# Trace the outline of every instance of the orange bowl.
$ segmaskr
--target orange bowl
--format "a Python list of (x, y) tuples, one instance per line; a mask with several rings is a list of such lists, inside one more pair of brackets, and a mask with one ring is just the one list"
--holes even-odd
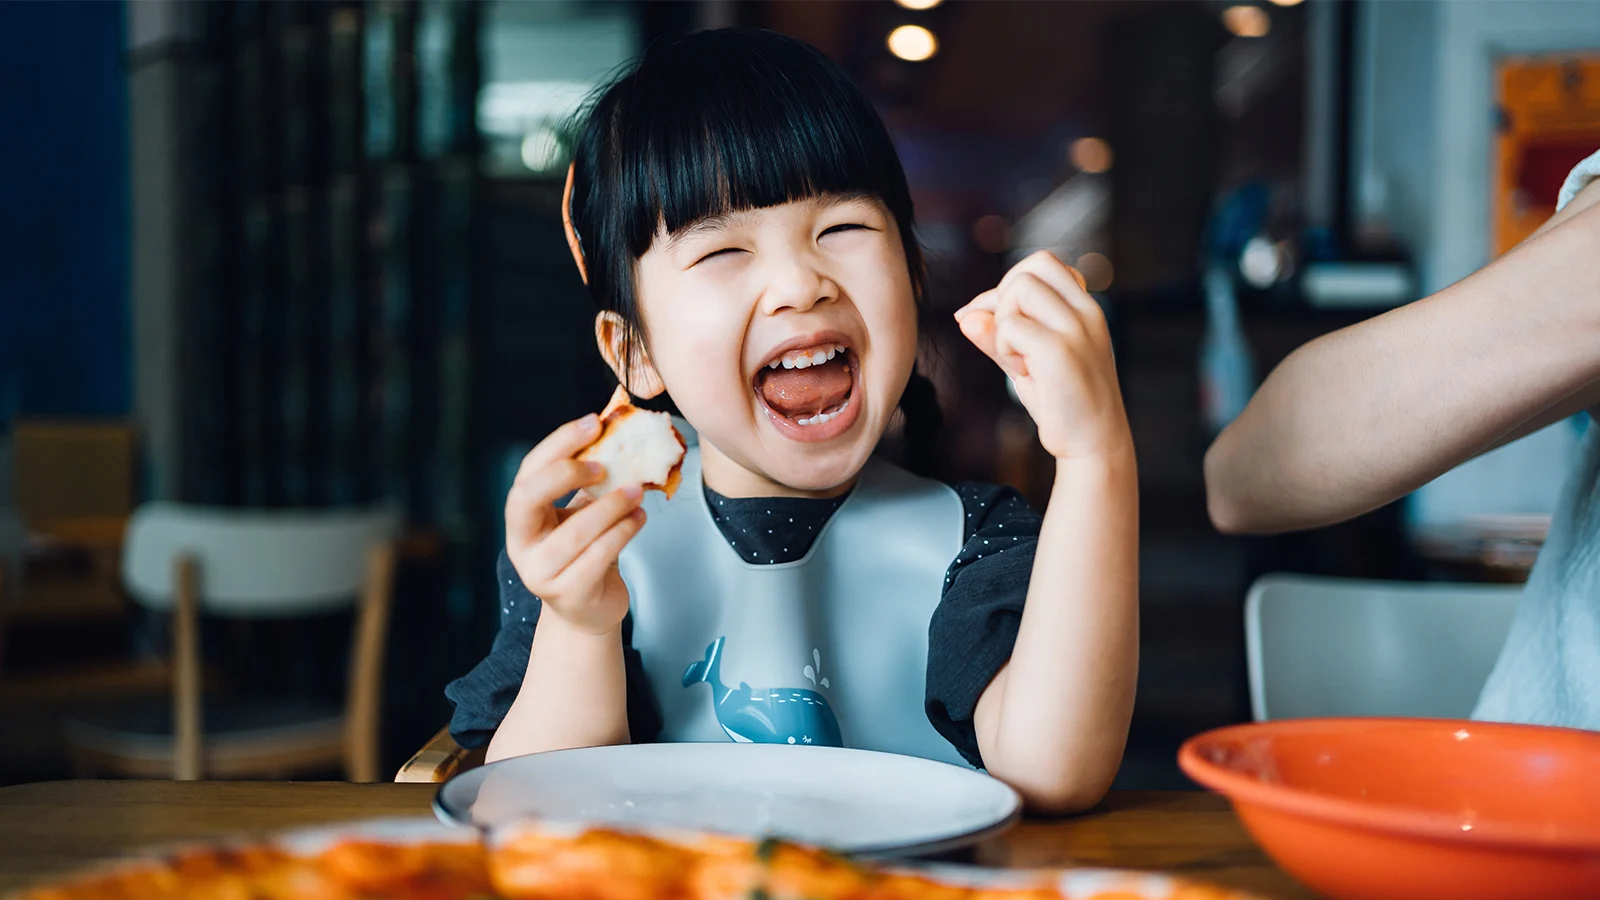
[(1179, 765), (1193, 780), (1228, 797), (1249, 833), (1282, 868), (1314, 890), (1340, 900), (1600, 898), (1600, 732), (1448, 720), (1400, 719), (1305, 719), (1239, 725), (1206, 732), (1187, 741), (1179, 752)]

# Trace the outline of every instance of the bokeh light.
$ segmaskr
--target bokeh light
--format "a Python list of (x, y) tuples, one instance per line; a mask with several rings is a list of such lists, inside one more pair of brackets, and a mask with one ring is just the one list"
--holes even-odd
[(521, 159), (527, 168), (535, 172), (548, 172), (558, 167), (562, 162), (562, 150), (556, 131), (547, 125), (540, 125), (525, 135), (520, 148)]
[(1087, 290), (1091, 292), (1100, 292), (1109, 289), (1113, 280), (1114, 272), (1112, 264), (1108, 257), (1098, 252), (1090, 252), (1079, 257), (1075, 265), (1084, 278)]
[(997, 214), (987, 214), (976, 219), (972, 224), (971, 232), (975, 245), (985, 253), (998, 254), (1006, 252), (1011, 246), (1012, 231), (1011, 224), (1006, 218)]
[(904, 60), (915, 62), (927, 60), (938, 52), (938, 42), (933, 33), (920, 25), (903, 25), (894, 29), (887, 38), (887, 47), (897, 57)]
[(1249, 284), (1259, 289), (1265, 289), (1278, 282), (1283, 276), (1287, 267), (1287, 259), (1281, 248), (1268, 237), (1264, 235), (1256, 235), (1246, 243), (1241, 253), (1239, 263), (1240, 273)]
[(1270, 18), (1266, 11), (1256, 6), (1244, 5), (1237, 5), (1226, 8), (1221, 17), (1226, 29), (1235, 36), (1246, 38), (1256, 38), (1263, 37), (1269, 33), (1271, 27)]
[(1115, 159), (1109, 143), (1099, 137), (1084, 137), (1073, 141), (1069, 149), (1070, 157), (1074, 165), (1083, 172), (1094, 174), (1100, 174), (1110, 170)]

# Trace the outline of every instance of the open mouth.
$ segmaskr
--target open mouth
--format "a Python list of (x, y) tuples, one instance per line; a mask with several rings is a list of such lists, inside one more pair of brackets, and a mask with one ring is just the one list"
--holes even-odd
[(753, 388), (762, 404), (780, 423), (796, 429), (832, 432), (839, 429), (826, 427), (847, 417), (853, 418), (851, 405), (855, 389), (857, 367), (854, 353), (846, 344), (835, 341), (825, 341), (814, 345), (789, 349), (770, 360), (754, 375)]

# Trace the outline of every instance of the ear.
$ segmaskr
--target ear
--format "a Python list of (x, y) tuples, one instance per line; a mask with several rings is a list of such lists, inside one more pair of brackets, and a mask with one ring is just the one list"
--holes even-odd
[[(633, 331), (618, 313), (612, 311), (603, 311), (596, 315), (595, 334), (599, 351), (622, 385), (632, 394), (642, 399), (654, 398), (664, 392), (665, 388), (642, 342), (633, 337)], [(624, 360), (627, 360), (628, 370), (624, 372)], [(631, 354), (628, 349), (631, 343)]]

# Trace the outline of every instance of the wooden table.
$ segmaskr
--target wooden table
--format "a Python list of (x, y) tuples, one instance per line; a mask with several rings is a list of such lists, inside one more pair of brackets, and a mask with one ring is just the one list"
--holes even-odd
[[(0, 788), (0, 893), (142, 847), (243, 833), (256, 833), (367, 817), (429, 815), (434, 785), (315, 783), (108, 781), (75, 781), (31, 784)], [(1248, 837), (1223, 799), (1199, 792), (1114, 792), (1096, 812), (1062, 821), (1028, 821), (977, 848), (976, 863), (1005, 867), (1058, 866), (1072, 864), (1166, 870), (1197, 879), (1254, 891), (1264, 898), (1309, 898), (1313, 896), (1270, 863)]]

